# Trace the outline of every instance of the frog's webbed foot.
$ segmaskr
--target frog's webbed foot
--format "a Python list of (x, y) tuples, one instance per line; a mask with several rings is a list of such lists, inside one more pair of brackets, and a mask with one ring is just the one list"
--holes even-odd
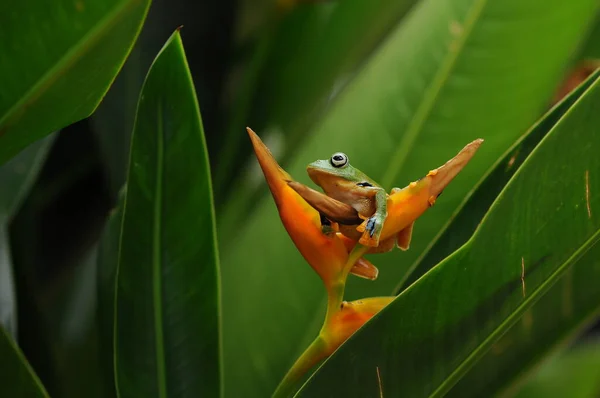
[(383, 228), (383, 223), (384, 217), (376, 213), (361, 224), (357, 227), (357, 231), (362, 233), (359, 243), (363, 245), (373, 247), (377, 247), (379, 244), (380, 235)]

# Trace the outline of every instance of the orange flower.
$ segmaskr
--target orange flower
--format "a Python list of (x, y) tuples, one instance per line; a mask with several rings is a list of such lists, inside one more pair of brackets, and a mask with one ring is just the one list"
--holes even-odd
[[(392, 301), (394, 297), (377, 297), (348, 302), (342, 301), (348, 272), (370, 279), (376, 279), (379, 270), (362, 256), (369, 251), (373, 252), (382, 251), (381, 247), (375, 247), (366, 234), (359, 238), (350, 238), (339, 233), (336, 225), (322, 227), (320, 213), (344, 225), (355, 225), (358, 232), (364, 232), (365, 224), (354, 208), (292, 180), (291, 176), (280, 167), (260, 138), (249, 128), (247, 128), (256, 155), (277, 207), (282, 223), (298, 250), (323, 281), (328, 294), (328, 306), (325, 321), (318, 336), (294, 364), (276, 391), (275, 396), (286, 395), (297, 380), (317, 363), (328, 356), (378, 312)], [(476, 140), (467, 146), (454, 158), (441, 167), (430, 172), (423, 178), (402, 189), (395, 189), (388, 198), (387, 214), (380, 240), (394, 238), (399, 247), (407, 250), (411, 235), (413, 223), (424, 211), (435, 203), (436, 198), (471, 158), (483, 140)]]
[(287, 184), (292, 180), (291, 176), (280, 167), (260, 138), (249, 128), (247, 128), (257, 158), (276, 204), (280, 217), (285, 228), (298, 250), (309, 264), (321, 278), (328, 289), (335, 283), (339, 282), (339, 277), (348, 258), (348, 251), (342, 242), (335, 233), (325, 234), (322, 231), (319, 213)]

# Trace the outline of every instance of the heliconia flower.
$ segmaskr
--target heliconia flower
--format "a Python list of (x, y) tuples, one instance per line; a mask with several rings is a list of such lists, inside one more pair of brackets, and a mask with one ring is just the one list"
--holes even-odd
[[(377, 297), (348, 302), (342, 301), (348, 271), (364, 278), (375, 279), (378, 274), (377, 268), (361, 256), (366, 253), (388, 250), (377, 246), (368, 240), (368, 234), (353, 238), (342, 234), (338, 225), (351, 226), (359, 232), (364, 232), (366, 222), (351, 205), (338, 201), (293, 180), (289, 174), (282, 169), (262, 141), (251, 129), (247, 129), (257, 158), (273, 197), (284, 227), (303, 257), (322, 279), (328, 292), (327, 312), (324, 323), (319, 334), (288, 372), (276, 392), (275, 396), (284, 396), (306, 371), (328, 356), (378, 312), (392, 301), (395, 297)], [(402, 189), (394, 189), (388, 197), (387, 214), (381, 234), (381, 241), (394, 242), (402, 249), (407, 249), (411, 236), (413, 223), (426, 209), (432, 206), (441, 192), (472, 157), (483, 140), (476, 140), (467, 146), (455, 157), (439, 168), (431, 171), (423, 178)], [(322, 214), (333, 222), (322, 227)]]
[[(395, 241), (398, 247), (404, 250), (408, 249), (412, 234), (413, 224), (428, 208), (434, 205), (437, 198), (443, 190), (471, 159), (483, 141), (482, 139), (477, 139), (467, 145), (453, 158), (440, 167), (429, 172), (426, 176), (402, 189), (394, 188), (388, 197), (387, 206), (387, 215), (380, 238), (380, 245), (388, 239), (395, 237)], [(297, 192), (312, 206), (331, 220), (344, 225), (357, 225), (356, 231), (363, 233), (358, 242), (371, 248), (369, 253), (375, 253), (389, 250), (394, 246), (384, 247), (377, 247), (373, 240), (368, 234), (364, 233), (367, 221), (360, 218), (357, 211), (353, 208), (324, 194), (297, 182), (292, 182), (288, 184)], [(357, 242), (347, 237), (343, 237), (345, 243), (349, 251)]]
[(369, 320), (392, 301), (396, 297), (374, 297), (348, 302), (342, 302), (340, 308), (331, 317), (327, 317), (319, 335), (298, 359), (287, 374), (275, 393), (273, 397), (289, 396), (289, 391), (294, 383), (296, 383), (309, 369), (313, 368), (316, 364), (330, 356), (336, 349)]
[(325, 235), (322, 231), (319, 213), (287, 184), (292, 180), (290, 175), (282, 169), (259, 137), (251, 129), (247, 128), (257, 158), (275, 202), (283, 225), (300, 253), (321, 278), (328, 290), (333, 283), (338, 283), (340, 274), (348, 258), (348, 251), (343, 243), (334, 232)]
[(343, 302), (341, 306), (341, 310), (331, 317), (330, 321), (324, 326), (321, 332), (321, 337), (325, 340), (327, 348), (326, 356), (328, 356), (377, 313), (391, 302), (396, 297), (373, 297), (349, 302)]

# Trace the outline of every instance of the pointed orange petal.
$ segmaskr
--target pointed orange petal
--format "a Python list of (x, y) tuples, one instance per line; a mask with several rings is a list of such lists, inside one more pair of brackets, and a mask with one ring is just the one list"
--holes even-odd
[(251, 129), (247, 128), (256, 155), (278, 209), (279, 215), (286, 230), (297, 248), (309, 264), (319, 275), (327, 287), (338, 280), (341, 271), (348, 258), (348, 250), (334, 232), (327, 234), (322, 233), (319, 213), (312, 207), (293, 189), (287, 183), (293, 181), (290, 175), (282, 169), (259, 137)]
[(413, 182), (404, 188), (391, 194), (388, 199), (388, 213), (380, 239), (384, 240), (396, 234), (406, 228), (425, 212), (428, 208), (434, 205), (437, 198), (443, 190), (464, 167), (474, 155), (483, 141), (482, 139), (477, 139), (467, 145), (453, 158), (440, 167), (431, 171), (417, 182)]

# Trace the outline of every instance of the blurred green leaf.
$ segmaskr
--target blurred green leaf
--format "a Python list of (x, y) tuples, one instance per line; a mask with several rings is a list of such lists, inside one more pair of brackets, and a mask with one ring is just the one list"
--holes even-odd
[[(296, 144), (305, 138), (307, 129), (317, 121), (332, 99), (351, 78), (366, 57), (372, 54), (393, 28), (418, 0), (394, 0), (350, 1), (331, 1), (300, 4), (269, 22), (273, 24), (263, 31), (263, 42), (259, 44), (253, 60), (245, 71), (247, 79), (257, 80), (247, 86), (254, 89), (236, 96), (228, 128), (228, 138), (219, 159), (217, 174), (217, 184), (224, 184), (239, 158), (244, 159), (252, 151), (243, 132), (247, 124), (257, 129), (269, 128), (272, 132), (284, 134), (286, 143), (281, 159), (294, 152)], [(244, 157), (240, 155), (239, 147), (245, 148)], [(235, 181), (244, 185), (244, 178)]]
[(7, 225), (0, 224), (0, 324), (13, 339), (17, 339), (17, 312), (15, 294), (14, 280), (10, 250), (10, 243), (8, 237)]
[(151, 0), (110, 0), (76, 1), (66, 0), (33, 6), (29, 2), (13, 1), (3, 2), (0, 8), (0, 47), (4, 53), (0, 60), (0, 149), (0, 165), (29, 144), (57, 129), (89, 116), (97, 106), (121, 67), (137, 36)]
[(150, 69), (141, 93), (133, 137), (121, 236), (117, 280), (115, 342), (116, 383), (120, 397), (139, 396), (218, 396), (221, 390), (220, 361), (220, 318), (218, 262), (210, 177), (204, 135), (194, 89), (179, 32), (175, 32), (162, 49)]
[(595, 23), (592, 29), (588, 39), (584, 45), (581, 52), (580, 57), (584, 59), (594, 58), (596, 59), (600, 59), (600, 14), (596, 19)]
[(0, 196), (0, 323), (14, 339), (17, 335), (17, 321), (15, 295), (8, 229), (8, 223), (17, 210), (20, 204), (32, 185), (44, 161), (54, 139), (54, 135), (34, 143), (20, 153), (0, 168), (0, 188), (3, 192)]
[[(416, 223), (410, 252), (395, 251), (372, 258), (381, 271), (377, 282), (350, 280), (346, 299), (390, 293), (410, 265), (447, 221), (464, 196), (484, 173), (537, 118), (551, 96), (572, 50), (581, 40), (598, 7), (593, 0), (569, 4), (556, 0), (549, 2), (540, 0), (491, 2), (476, 0), (422, 0), (364, 63), (362, 69), (337, 97), (314, 130), (295, 149), (296, 153), (288, 168), (293, 177), (306, 183), (305, 168), (310, 161), (327, 158), (335, 151), (345, 151), (354, 164), (389, 190), (393, 186), (404, 186), (450, 158), (465, 144), (480, 136), (486, 140), (478, 154), (446, 190), (436, 205)], [(223, 241), (224, 325), (225, 363), (227, 395), (245, 394), (262, 396), (271, 393), (291, 363), (317, 332), (324, 303), (324, 293), (318, 279), (292, 245), (281, 224), (271, 198), (265, 195), (256, 200), (241, 186), (232, 196), (232, 203), (220, 220), (219, 231), (228, 241)], [(255, 169), (244, 174), (249, 179), (260, 180), (260, 171)], [(245, 202), (258, 202), (255, 210), (235, 206)], [(269, 311), (263, 309), (268, 301)]]
[(556, 356), (543, 365), (536, 373), (532, 379), (526, 383), (516, 396), (524, 398), (547, 398), (556, 397), (585, 398), (594, 398), (600, 396), (600, 344), (596, 341), (584, 343), (561, 355)]
[(459, 210), (451, 217), (447, 224), (406, 274), (406, 279), (401, 282), (394, 294), (399, 294), (402, 290), (413, 283), (428, 271), (468, 241), (488, 211), (491, 205), (508, 182), (537, 145), (599, 76), (600, 72), (596, 72), (580, 85), (563, 100), (549, 111), (495, 163), (460, 206)]
[[(411, 397), (444, 395), (486, 352), (569, 268), (597, 246), (600, 239), (600, 218), (593, 209), (600, 209), (600, 196), (586, 194), (600, 187), (600, 158), (594, 155), (600, 150), (600, 136), (594, 133), (600, 119), (600, 80), (598, 78), (541, 142), (519, 169), (496, 200), (470, 240), (402, 293), (344, 344), (318, 370), (301, 390), (301, 395), (310, 396), (334, 392), (339, 395), (374, 393), (381, 390), (387, 395), (404, 394)], [(594, 279), (584, 279), (583, 283), (596, 283)], [(378, 383), (377, 371), (382, 379)], [(587, 271), (588, 278), (594, 275)]]
[(44, 139), (39, 140), (29, 146), (8, 162), (0, 167), (0, 186), (3, 192), (0, 196), (0, 223), (5, 222), (15, 214), (21, 202), (29, 190), (41, 168), (55, 138), (55, 134)]
[(5, 397), (49, 397), (40, 381), (33, 371), (22, 353), (15, 343), (0, 325), (0, 368), (3, 370), (0, 373), (0, 396)]
[(114, 343), (115, 293), (117, 266), (119, 255), (119, 245), (125, 194), (125, 187), (120, 192), (118, 205), (111, 213), (103, 233), (98, 250), (96, 283), (97, 301), (97, 311), (98, 339), (102, 376), (107, 391), (111, 391), (111, 396), (116, 396), (116, 389), (114, 383)]

